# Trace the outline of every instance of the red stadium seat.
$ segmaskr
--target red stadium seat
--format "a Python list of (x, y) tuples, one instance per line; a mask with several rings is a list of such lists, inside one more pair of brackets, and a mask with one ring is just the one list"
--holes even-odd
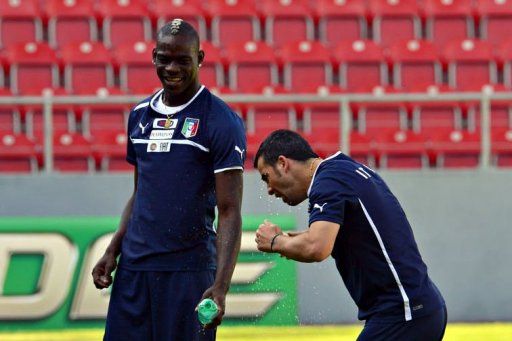
[(304, 134), (306, 138), (311, 144), (314, 151), (322, 157), (325, 157), (333, 154), (341, 149), (340, 133), (341, 131), (341, 123), (339, 106), (335, 104), (310, 103), (312, 104), (305, 104), (303, 114)]
[(492, 130), (491, 143), (491, 148), (493, 160), (494, 165), (501, 167), (512, 167), (512, 129), (505, 129), (496, 129)]
[(64, 133), (65, 134), (55, 134), (53, 141), (54, 163), (54, 170), (61, 172), (90, 172), (94, 170), (94, 161), (90, 142), (81, 135)]
[(38, 94), (45, 88), (53, 88), (59, 86), (59, 73), (57, 60), (55, 52), (45, 43), (30, 42), (25, 44), (15, 45), (8, 49), (6, 53), (6, 58), (10, 66), (10, 83), (11, 89), (14, 94), (29, 94), (34, 93)]
[[(262, 141), (273, 131), (279, 129), (286, 129), (297, 130), (297, 115), (295, 107), (292, 103), (281, 102), (279, 103), (248, 103), (245, 115), (246, 119), (247, 141), (248, 145), (247, 154), (250, 157), (254, 155)], [(275, 94), (286, 94), (287, 92), (283, 87), (265, 87), (261, 89), (261, 93), (266, 96), (272, 96)]]
[(442, 47), (452, 40), (456, 40), (469, 39), (475, 37), (474, 23), (472, 9), (472, 0), (425, 0), (424, 7), (424, 12), (426, 23), (426, 37), (438, 46)]
[(379, 156), (379, 167), (384, 168), (423, 168), (428, 167), (428, 160), (427, 143), (426, 139), (423, 135), (407, 130), (402, 130), (386, 135), (381, 135), (377, 140), (376, 147), (376, 151)]
[(342, 41), (365, 39), (367, 38), (367, 13), (365, 1), (361, 0), (350, 0), (346, 1), (332, 0), (318, 0), (314, 6), (315, 15), (318, 21), (319, 35), (321, 41), (326, 44), (333, 46)]
[[(21, 132), (21, 118), (19, 108), (10, 104), (5, 105), (0, 105), (0, 134), (16, 134)], [(0, 97), (7, 97), (12, 96), (12, 93), (6, 89), (0, 88)]]
[(0, 1), (0, 48), (4, 47), (5, 48), (17, 44), (35, 41), (41, 41), (43, 38), (43, 26), (37, 0), (28, 0), (6, 1)]
[(45, 7), (47, 18), (48, 16), (48, 39), (51, 46), (58, 47), (72, 43), (77, 43), (85, 41), (96, 41), (98, 38), (98, 29), (94, 11), (94, 2), (85, 0), (76, 0), (72, 1), (66, 0), (48, 0)]
[(442, 83), (443, 74), (438, 51), (432, 43), (424, 40), (410, 40), (395, 44), (390, 49), (390, 57), (393, 68), (393, 76), (394, 88), (402, 90), (409, 91), (435, 84)]
[(496, 49), (496, 53), (497, 59), (501, 66), (503, 71), (502, 76), (504, 85), (508, 90), (512, 89), (512, 39), (508, 39), (507, 41), (502, 44)]
[(125, 44), (134, 43), (140, 41), (148, 41), (152, 39), (152, 35), (150, 15), (145, 2), (141, 0), (133, 0), (129, 1), (123, 0), (103, 0), (98, 3), (98, 14), (103, 21), (103, 40), (106, 46), (110, 48), (116, 48), (121, 45)]
[(339, 70), (339, 81), (341, 87), (349, 91), (365, 91), (370, 92), (375, 86), (382, 85), (386, 85), (388, 82), (387, 67), (384, 61), (384, 55), (381, 47), (370, 41), (365, 41), (359, 40), (352, 42), (344, 42), (339, 44), (334, 51), (334, 58)]
[(497, 69), (493, 51), (491, 44), (484, 41), (474, 40), (469, 40), (457, 41), (448, 44), (443, 52), (443, 58), (448, 66), (448, 82), (451, 89), (462, 91), (481, 91), (482, 87), (487, 84), (497, 84)]
[(480, 134), (478, 133), (472, 133), (465, 131), (452, 131), (436, 135), (431, 141), (431, 145), (432, 155), (438, 167), (451, 168), (459, 168), (478, 167), (481, 149)]
[(223, 0), (210, 0), (207, 7), (211, 20), (212, 43), (218, 46), (226, 46), (235, 43), (241, 43), (253, 40), (259, 40), (261, 36), (261, 31), (259, 19), (256, 13), (256, 5), (251, 1)]
[(422, 134), (428, 138), (439, 134), (462, 129), (462, 111), (459, 103), (455, 102), (429, 102), (415, 102), (411, 103), (412, 123), (413, 130)]
[[(107, 135), (112, 133), (126, 130), (128, 117), (131, 105), (129, 104), (118, 104), (112, 103), (106, 104), (96, 103), (94, 104), (80, 105), (78, 110), (80, 111), (82, 118), (82, 129), (86, 137), (90, 137), (93, 139), (99, 136)], [(97, 96), (102, 97), (107, 97), (113, 95), (120, 95), (123, 93), (117, 88), (99, 88), (96, 92)]]
[(283, 66), (283, 72), (284, 84), (287, 89), (297, 91), (314, 90), (321, 85), (328, 85), (332, 84), (332, 71), (330, 51), (320, 43), (316, 41), (302, 41), (286, 44), (281, 50), (279, 55), (280, 61)]
[(371, 0), (369, 5), (371, 13), (373, 17), (373, 39), (383, 46), (389, 46), (399, 41), (415, 39), (421, 37), (421, 24), (419, 16), (419, 9), (416, 0)]
[(93, 152), (100, 170), (103, 171), (133, 171), (133, 166), (129, 164), (126, 160), (127, 136), (125, 131), (119, 130), (121, 131), (107, 131), (102, 134), (97, 134), (92, 141)]
[(61, 58), (64, 65), (64, 83), (66, 90), (72, 93), (94, 93), (98, 87), (111, 87), (114, 83), (114, 74), (112, 66), (112, 58), (110, 53), (101, 43), (89, 42), (82, 42), (80, 43), (73, 43), (62, 47), (61, 52)]
[(186, 21), (196, 28), (201, 41), (206, 40), (207, 38), (207, 29), (204, 11), (199, 0), (157, 0), (152, 2), (153, 6), (149, 7), (153, 17), (156, 19), (158, 30), (168, 22), (176, 18), (180, 18)]
[(126, 92), (137, 94), (146, 94), (154, 92), (155, 89), (162, 87), (152, 62), (152, 51), (155, 45), (153, 42), (141, 42), (131, 43), (119, 46), (114, 52), (114, 59), (119, 68), (119, 77), (121, 89)]
[(366, 103), (361, 103), (353, 104), (354, 109), (357, 114), (357, 128), (360, 133), (370, 136), (374, 139), (380, 136), (390, 134), (398, 131), (407, 129), (407, 112), (404, 103)]
[(503, 42), (507, 39), (508, 35), (503, 33), (504, 27), (509, 27), (512, 23), (512, 3), (508, 1), (494, 0), (478, 0), (476, 3), (476, 9), (478, 13), (480, 21), (480, 38), (486, 40), (493, 44), (499, 44)]
[(236, 43), (227, 47), (226, 52), (227, 65), (229, 65), (229, 85), (231, 90), (239, 92), (253, 92), (267, 85), (273, 85), (278, 83), (278, 72), (277, 61), (272, 48), (263, 42), (248, 41), (244, 43)]
[(5, 173), (36, 172), (38, 167), (37, 162), (38, 155), (40, 154), (40, 146), (38, 146), (32, 141), (28, 139), (25, 135), (5, 133), (0, 133), (0, 173)]
[(260, 11), (263, 18), (264, 16), (266, 42), (275, 47), (279, 48), (288, 43), (303, 40), (313, 40), (315, 36), (314, 29), (314, 23), (309, 6), (309, 0), (283, 0), (279, 1), (273, 0), (262, 0)]
[(368, 135), (362, 134), (356, 131), (351, 131), (350, 138), (350, 156), (356, 161), (374, 168), (376, 166), (375, 147), (375, 142)]
[[(52, 128), (54, 134), (74, 133), (77, 129), (78, 119), (72, 104), (54, 104), (52, 107)], [(37, 104), (33, 105), (21, 105), (21, 112), (23, 120), (25, 124), (26, 133), (29, 138), (33, 138), (37, 143), (42, 143), (44, 136), (44, 118), (42, 105)], [(69, 95), (64, 89), (60, 88), (52, 89), (51, 87), (43, 90), (39, 93), (34, 93), (34, 95), (45, 95), (50, 94), (53, 96)]]
[(205, 57), (200, 69), (199, 75), (201, 83), (208, 87), (214, 87), (216, 86), (221, 87), (225, 85), (224, 72), (222, 62), (221, 53), (219, 49), (207, 41), (201, 41), (201, 49), (205, 52)]

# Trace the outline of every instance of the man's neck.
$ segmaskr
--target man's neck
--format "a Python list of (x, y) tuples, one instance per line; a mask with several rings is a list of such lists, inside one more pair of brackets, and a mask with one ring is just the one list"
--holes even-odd
[(178, 94), (174, 94), (170, 91), (164, 88), (163, 94), (162, 95), (162, 99), (163, 103), (167, 106), (173, 107), (178, 106), (185, 104), (191, 100), (200, 88), (200, 84), (196, 84), (196, 86), (190, 88)]

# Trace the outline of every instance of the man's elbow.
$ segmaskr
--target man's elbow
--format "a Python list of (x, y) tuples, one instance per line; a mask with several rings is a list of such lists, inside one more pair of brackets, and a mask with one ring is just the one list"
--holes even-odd
[(331, 252), (324, 247), (319, 246), (315, 246), (311, 248), (309, 258), (312, 262), (321, 262), (327, 258), (330, 254)]

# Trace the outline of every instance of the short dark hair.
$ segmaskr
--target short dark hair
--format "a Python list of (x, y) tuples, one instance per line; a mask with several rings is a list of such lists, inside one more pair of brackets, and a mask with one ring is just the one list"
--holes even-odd
[(255, 156), (254, 163), (254, 167), (257, 168), (258, 160), (261, 156), (268, 165), (274, 166), (277, 162), (279, 156), (282, 155), (288, 158), (298, 161), (305, 161), (311, 158), (317, 158), (318, 156), (312, 149), (308, 142), (300, 135), (292, 130), (281, 129), (273, 132), (262, 142)]
[(181, 19), (176, 18), (168, 22), (158, 31), (156, 39), (158, 40), (162, 37), (174, 35), (186, 35), (193, 39), (197, 44), (198, 49), (200, 41), (198, 33), (195, 28), (188, 22)]

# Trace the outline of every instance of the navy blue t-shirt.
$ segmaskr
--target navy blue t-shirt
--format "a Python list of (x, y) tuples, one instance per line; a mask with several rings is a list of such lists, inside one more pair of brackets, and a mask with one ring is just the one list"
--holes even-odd
[(162, 90), (138, 104), (130, 113), (128, 128), (127, 160), (138, 168), (138, 181), (132, 213), (126, 233), (123, 239), (120, 266), (131, 270), (166, 271), (194, 271), (216, 269), (216, 229), (214, 225), (216, 200), (215, 185), (215, 174), (224, 171), (243, 168), (246, 147), (245, 130), (242, 120), (222, 101), (202, 86), (196, 95), (185, 105), (175, 108), (174, 112), (166, 110), (174, 108), (164, 106), (162, 100)]
[(309, 203), (309, 225), (316, 221), (326, 221), (340, 224), (340, 229), (335, 242), (332, 254), (339, 272), (351, 296), (359, 308), (358, 318), (362, 320), (383, 321), (406, 321), (429, 314), (439, 309), (445, 304), (440, 293), (428, 276), (427, 268), (422, 260), (409, 223), (401, 206), (380, 176), (369, 168), (355, 161), (341, 153), (337, 153), (319, 164), (308, 191)]

